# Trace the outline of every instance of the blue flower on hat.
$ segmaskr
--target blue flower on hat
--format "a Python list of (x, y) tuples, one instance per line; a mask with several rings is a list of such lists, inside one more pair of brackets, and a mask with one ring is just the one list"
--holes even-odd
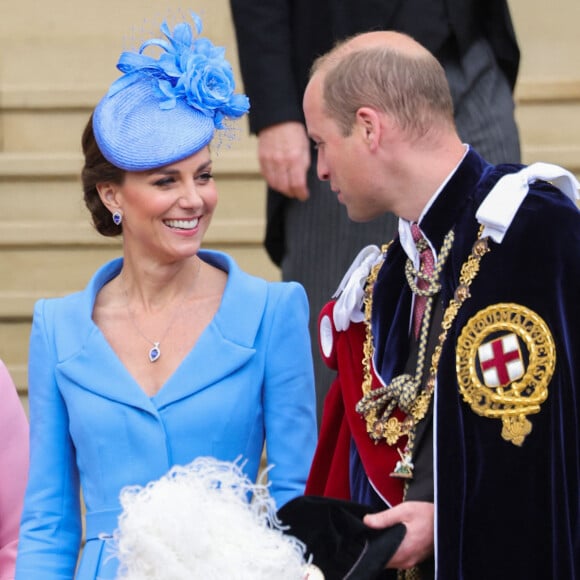
[[(179, 23), (171, 30), (165, 21), (160, 28), (165, 37), (146, 40), (137, 52), (126, 51), (121, 54), (116, 67), (124, 74), (112, 84), (109, 90), (95, 108), (92, 121), (95, 138), (100, 150), (109, 162), (127, 171), (142, 171), (170, 164), (193, 154), (210, 143), (216, 129), (225, 129), (224, 118), (239, 118), (249, 110), (249, 100), (244, 94), (234, 94), (235, 84), (231, 66), (225, 58), (225, 48), (213, 46), (211, 41), (200, 36), (202, 28), (201, 19), (192, 13), (195, 30), (187, 23)], [(155, 58), (144, 53), (149, 46), (161, 49), (159, 57)]]
[[(249, 110), (249, 100), (244, 94), (234, 94), (235, 84), (233, 73), (230, 63), (225, 59), (225, 48), (214, 46), (210, 39), (199, 37), (202, 30), (201, 18), (192, 13), (196, 34), (188, 23), (178, 23), (172, 32), (165, 21), (161, 26), (161, 30), (167, 39), (152, 39), (143, 43), (137, 53), (125, 51), (121, 54), (116, 68), (126, 74), (111, 85), (110, 96), (146, 75), (156, 79), (159, 97), (159, 107), (164, 110), (173, 109), (179, 99), (183, 99), (190, 106), (206, 116), (213, 118), (215, 128), (222, 130), (224, 117), (240, 117)], [(144, 51), (150, 46), (159, 46), (163, 51), (158, 59), (145, 55)]]

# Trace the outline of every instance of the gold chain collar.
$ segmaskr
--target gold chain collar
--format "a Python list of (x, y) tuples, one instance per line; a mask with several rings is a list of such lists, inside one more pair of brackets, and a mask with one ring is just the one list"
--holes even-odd
[[(419, 270), (415, 269), (411, 260), (407, 259), (405, 267), (405, 273), (408, 284), (415, 296), (431, 297), (440, 291), (441, 287), (439, 280), (442, 269), (452, 246), (453, 240), (453, 233), (449, 232), (444, 240), (438, 261), (435, 265), (432, 274), (428, 275), (420, 268)], [(422, 236), (416, 244), (419, 255), (425, 250), (429, 248), (428, 243)], [(421, 280), (426, 283), (426, 288), (420, 289), (415, 280)]]
[[(396, 377), (387, 385), (364, 393), (356, 408), (358, 412), (366, 416), (371, 409), (382, 409), (381, 415), (388, 418), (397, 406), (409, 416), (419, 420), (425, 415), (429, 404), (430, 396), (425, 397), (425, 392), (420, 394), (421, 384), (425, 362), (434, 297), (440, 290), (439, 276), (450, 252), (453, 242), (454, 236), (451, 230), (445, 238), (437, 265), (428, 287), (423, 295), (427, 296), (419, 337), (419, 345), (415, 375), (403, 374)], [(415, 271), (409, 258), (406, 264), (407, 281), (415, 295), (421, 292), (416, 286), (412, 273)], [(394, 444), (401, 435), (397, 431), (389, 430), (389, 425), (396, 427), (398, 423), (387, 421), (387, 433), (385, 437), (390, 445)], [(372, 436), (377, 434), (376, 431), (383, 429), (383, 425), (381, 421), (375, 423)], [(373, 305), (367, 302), (366, 297), (372, 300), (372, 296), (365, 295), (365, 308)], [(377, 436), (380, 438), (382, 432)]]
[[(388, 445), (395, 445), (401, 436), (408, 435), (408, 441), (402, 460), (403, 466), (409, 469), (399, 476), (412, 477), (412, 465), (411, 460), (414, 442), (414, 434), (417, 423), (425, 417), (434, 391), (436, 375), (443, 345), (447, 337), (448, 332), (463, 303), (470, 297), (469, 287), (479, 272), (481, 258), (489, 251), (488, 238), (482, 238), (483, 225), (479, 231), (471, 252), (461, 268), (458, 285), (444, 313), (441, 325), (442, 329), (432, 356), (428, 379), (422, 391), (415, 385), (401, 398), (403, 384), (409, 382), (409, 378), (415, 383), (421, 380), (433, 300), (432, 295), (428, 299), (422, 325), (416, 374), (414, 379), (408, 375), (402, 375), (394, 378), (389, 385), (373, 390), (371, 368), (374, 352), (371, 323), (372, 301), (373, 288), (390, 246), (392, 242), (382, 247), (383, 259), (373, 267), (368, 277), (365, 289), (364, 306), (366, 333), (363, 354), (364, 377), (362, 385), (363, 396), (355, 408), (365, 418), (367, 432), (371, 438), (377, 442), (384, 438)], [(453, 233), (449, 232), (443, 245), (440, 260), (435, 271), (437, 275), (437, 284), (442, 267), (440, 263), (447, 257), (453, 242)], [(408, 414), (402, 421), (391, 415), (397, 405)], [(444, 250), (446, 243), (450, 246), (444, 255)]]

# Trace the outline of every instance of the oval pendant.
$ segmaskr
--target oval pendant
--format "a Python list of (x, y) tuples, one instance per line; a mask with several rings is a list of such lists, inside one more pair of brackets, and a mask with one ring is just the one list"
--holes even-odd
[(153, 347), (150, 349), (149, 354), (149, 359), (151, 363), (155, 362), (159, 359), (161, 354), (159, 346), (159, 342), (155, 343), (154, 343)]

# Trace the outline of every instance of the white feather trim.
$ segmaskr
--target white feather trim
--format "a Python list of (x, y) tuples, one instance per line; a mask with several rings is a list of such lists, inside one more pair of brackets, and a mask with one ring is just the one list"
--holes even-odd
[[(294, 537), (283, 534), (275, 513), (275, 504), (264, 484), (253, 484), (243, 472), (238, 461), (233, 463), (202, 456), (186, 466), (176, 466), (160, 479), (144, 487), (136, 486), (124, 488), (120, 496), (123, 512), (109, 546), (120, 561), (118, 580), (215, 580), (302, 580), (305, 576), (304, 545)], [(247, 501), (253, 494), (253, 502)]]

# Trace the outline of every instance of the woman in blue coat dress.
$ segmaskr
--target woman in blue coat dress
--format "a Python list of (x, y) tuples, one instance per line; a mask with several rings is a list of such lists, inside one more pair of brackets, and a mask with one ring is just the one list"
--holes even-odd
[[(240, 117), (249, 109), (246, 96), (234, 93), (232, 71), (221, 50), (200, 35), (201, 23), (194, 14), (195, 30), (186, 23), (161, 28), (166, 38), (146, 42), (137, 53), (123, 53), (117, 66), (124, 74), (98, 104), (82, 136), (85, 161), (82, 175), (85, 199), (97, 231), (106, 236), (123, 236), (123, 256), (99, 268), (83, 292), (36, 303), (30, 344), (29, 377), (31, 437), (31, 465), (20, 534), (16, 576), (18, 580), (110, 579), (116, 576), (118, 564), (105, 543), (117, 526), (120, 490), (126, 485), (145, 485), (178, 464), (185, 464), (202, 455), (230, 461), (241, 458), (249, 478), (256, 479), (263, 447), (267, 442), (270, 491), (279, 507), (303, 491), (315, 445), (316, 433), (313, 375), (308, 330), (308, 305), (304, 290), (297, 283), (270, 283), (246, 274), (224, 253), (199, 249), (217, 203), (209, 146), (215, 130), (224, 128), (223, 119)], [(151, 43), (162, 49), (157, 59), (144, 54)], [(77, 568), (85, 513), (85, 545)]]

